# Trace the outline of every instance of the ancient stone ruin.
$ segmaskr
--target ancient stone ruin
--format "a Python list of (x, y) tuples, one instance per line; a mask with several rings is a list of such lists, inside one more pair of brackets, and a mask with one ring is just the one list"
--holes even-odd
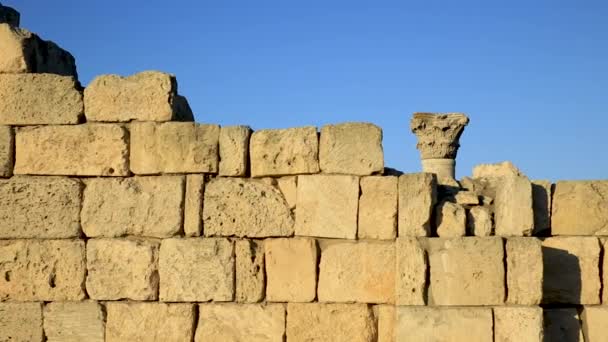
[(324, 126), (252, 131), (249, 127), (195, 123), (186, 99), (178, 95), (176, 77), (162, 72), (144, 72), (128, 77), (101, 75), (83, 90), (78, 80), (74, 57), (57, 45), (19, 27), (19, 13), (0, 6), (0, 298), (0, 341), (346, 341), (350, 342), (427, 341), (505, 342), (510, 341), (608, 341), (608, 322), (608, 181), (531, 181), (511, 163), (479, 165), (471, 176), (457, 180), (453, 171), (461, 133), (470, 120), (464, 114), (414, 114), (410, 127), (417, 136), (424, 173), (404, 174), (385, 170), (381, 128), (369, 123), (346, 123)]

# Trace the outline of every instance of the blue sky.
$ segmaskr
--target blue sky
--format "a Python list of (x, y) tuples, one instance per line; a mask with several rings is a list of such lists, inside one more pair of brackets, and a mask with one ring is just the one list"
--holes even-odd
[(22, 13), (22, 26), (60, 44), (76, 57), (81, 82), (86, 86), (95, 75), (110, 73), (126, 75), (151, 68), (176, 74), (180, 92), (188, 98), (198, 122), (226, 124), (247, 124), (256, 129), (289, 127), (355, 121), (373, 122), (384, 129), (385, 165), (407, 172), (420, 171), (419, 155), (408, 124), (413, 111), (466, 112), (472, 120), (462, 136), (456, 176), (469, 175), (474, 164), (511, 160), (532, 179), (608, 179), (608, 3), (604, 1), (305, 1), (160, 1), (4, 0), (3, 4), (17, 8)]

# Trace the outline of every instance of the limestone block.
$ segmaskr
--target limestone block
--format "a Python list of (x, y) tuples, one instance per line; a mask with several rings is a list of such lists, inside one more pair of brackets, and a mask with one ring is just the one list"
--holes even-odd
[(88, 273), (86, 281), (86, 287), (90, 298), (100, 300), (118, 300), (122, 299), (141, 300), (156, 300), (158, 296), (158, 242), (144, 240), (126, 239), (90, 239), (87, 243), (87, 267)]
[(218, 149), (220, 129), (218, 125), (200, 124), (188, 122), (169, 122), (165, 123), (143, 122), (130, 123), (131, 132), (130, 145), (130, 167), (132, 172), (136, 174), (183, 173), (216, 173), (218, 169), (219, 157)]
[(185, 235), (190, 237), (199, 236), (202, 234), (202, 217), (203, 199), (205, 180), (205, 175), (197, 174), (186, 175), (186, 190), (184, 202), (184, 231)]
[(63, 238), (78, 237), (80, 233), (80, 216), (82, 184), (79, 180), (60, 177), (32, 177), (16, 176), (5, 180), (0, 180), (0, 232), (0, 239), (31, 238)]
[(599, 296), (601, 287), (599, 274), (600, 246), (598, 239), (594, 237), (553, 237), (545, 239), (542, 243), (543, 263), (543, 303), (592, 304), (599, 304), (600, 300)]
[(297, 211), (295, 227), (295, 235), (311, 236), (333, 238), (355, 239), (357, 230), (357, 218), (359, 194), (359, 178), (355, 176), (339, 175), (310, 175), (298, 177), (297, 200)]
[(0, 275), (0, 300), (31, 301), (46, 301), (79, 300), (85, 299), (84, 285), (86, 269), (85, 264), (85, 251), (84, 242), (80, 240), (0, 240)]
[(584, 338), (577, 309), (575, 308), (552, 308), (550, 309), (544, 309), (544, 313), (543, 317), (544, 321), (544, 341), (584, 342), (588, 342)]
[(487, 207), (475, 206), (468, 210), (466, 219), (467, 221), (467, 229), (470, 234), (474, 236), (483, 237), (490, 236), (492, 233), (492, 215), (490, 211)]
[(377, 330), (372, 311), (366, 304), (331, 304), (309, 303), (287, 303), (287, 320), (286, 329), (288, 341), (304, 341), (369, 342), (375, 341)]
[(414, 174), (404, 174), (399, 177), (399, 196), (398, 203), (399, 207), (398, 224), (398, 236), (430, 236), (431, 230), (430, 222), (434, 206), (437, 200), (437, 180), (435, 174), (425, 173), (418, 173)]
[(543, 309), (539, 307), (511, 307), (505, 306), (503, 307), (496, 307), (493, 309), (494, 317), (494, 342), (539, 342), (543, 341)]
[(19, 26), (20, 22), (20, 13), (14, 9), (10, 7), (0, 5), (0, 23), (6, 23), (10, 25), (15, 27)]
[(397, 307), (396, 341), (453, 341), (484, 342), (493, 341), (493, 329), (492, 308), (462, 308), (428, 307)]
[(481, 164), (477, 165), (473, 168), (472, 177), (475, 178), (483, 178), (520, 176), (525, 176), (512, 162), (508, 161), (504, 161), (499, 163), (489, 164)]
[(466, 235), (466, 211), (461, 205), (445, 201), (439, 203), (436, 208), (436, 217), (435, 221), (437, 226), (437, 233), (439, 237), (448, 238), (454, 238), (461, 237)]
[(585, 338), (584, 342), (600, 342), (605, 340), (608, 335), (608, 327), (605, 322), (608, 322), (608, 306), (585, 306), (582, 311), (581, 317), (583, 328), (583, 333)]
[(601, 241), (603, 257), (602, 260), (602, 270), (607, 270), (602, 272), (602, 282), (603, 286), (607, 289), (602, 291), (602, 298), (601, 302), (604, 304), (608, 304), (608, 259), (607, 255), (608, 251), (608, 239), (604, 237)]
[(532, 196), (532, 186), (530, 181), (526, 177), (516, 176), (511, 177), (502, 177), (497, 189), (495, 203), (495, 233), (499, 236), (531, 236), (534, 225), (534, 218)]
[(159, 300), (172, 302), (181, 301), (232, 301), (234, 297), (234, 289), (235, 267), (233, 243), (226, 239), (202, 239), (198, 238), (182, 239), (164, 239), (161, 244), (159, 265), (160, 285)]
[(285, 321), (286, 317), (284, 304), (201, 304), (199, 307), (199, 317), (196, 332), (195, 342), (219, 341), (275, 342), (283, 342), (285, 334)]
[(217, 177), (208, 182), (205, 187), (203, 211), (204, 236), (268, 237), (277, 236), (291, 236), (294, 232), (294, 221), (288, 205), (280, 191), (274, 187), (257, 181), (239, 178), (229, 178)]
[(461, 205), (478, 205), (479, 203), (479, 197), (477, 193), (473, 191), (459, 190), (454, 196), (454, 202)]
[(317, 246), (314, 239), (302, 238), (292, 238), (290, 239), (276, 239), (266, 240), (264, 245), (265, 251), (267, 284), (266, 289), (266, 299), (269, 301), (282, 302), (306, 302), (313, 301), (316, 296), (317, 272)]
[(547, 234), (551, 226), (551, 217), (552, 183), (547, 180), (534, 180), (532, 183), (533, 205), (534, 213), (534, 235)]
[(504, 277), (505, 273), (503, 261), (503, 242), (501, 238), (495, 237), (481, 238), (469, 237), (454, 239), (444, 239), (432, 238), (426, 240), (430, 271), (429, 305), (502, 305), (505, 299)]
[(424, 250), (418, 241), (415, 237), (399, 237), (396, 242), (396, 305), (425, 305), (425, 297), (427, 270), (427, 258)]
[(363, 239), (378, 239), (387, 240), (394, 239), (396, 235), (398, 207), (398, 177), (392, 176), (372, 176), (361, 178), (360, 183), (361, 194), (359, 200), (358, 234), (358, 238)]
[(0, 337), (2, 341), (19, 342), (41, 342), (45, 341), (43, 331), (42, 303), (5, 303), (0, 303)]
[(245, 176), (247, 171), (249, 152), (249, 141), (252, 130), (247, 126), (229, 126), (225, 127), (221, 127), (219, 138), (219, 176)]
[(0, 177), (5, 177), (3, 178), (11, 177), (13, 173), (14, 161), (14, 148), (15, 143), (14, 138), (14, 133), (12, 128), (8, 126), (0, 126)]
[(261, 130), (254, 132), (251, 136), (250, 145), (251, 177), (270, 176), (276, 176), (298, 174), (307, 174), (319, 172), (318, 148), (317, 130), (314, 126), (285, 129)]
[(279, 189), (283, 195), (290, 209), (294, 210), (296, 208), (297, 200), (297, 182), (298, 176), (285, 176), (283, 177), (276, 178), (277, 184)]
[(193, 304), (187, 303), (168, 304), (164, 303), (111, 302), (106, 304), (107, 317), (106, 330), (106, 342), (121, 342), (125, 341), (134, 342), (146, 342), (153, 341), (157, 342), (166, 341), (192, 341), (194, 337), (194, 331), (196, 326), (195, 317), (195, 308)]
[(122, 126), (106, 124), (86, 124), (74, 126), (45, 126), (21, 128), (16, 131), (16, 158), (14, 174), (85, 176), (125, 176), (129, 175), (128, 162), (128, 132)]
[(561, 181), (557, 182), (553, 196), (553, 201), (551, 221), (551, 231), (553, 235), (608, 235), (608, 181)]
[(375, 305), (374, 308), (374, 314), (377, 320), (378, 329), (377, 327), (378, 342), (395, 342), (396, 340), (395, 334), (396, 322), (396, 307), (392, 305)]
[(237, 302), (250, 303), (260, 302), (264, 299), (265, 291), (265, 255), (264, 248), (262, 243), (254, 240), (237, 240), (235, 243), (235, 257), (236, 285), (235, 294)]
[(370, 123), (344, 123), (340, 124), (323, 126), (320, 133), (319, 154), (320, 169), (325, 173), (350, 174), (363, 176), (383, 171), (384, 165), (382, 142), (382, 129), (379, 127)]
[(100, 304), (93, 301), (88, 301), (84, 302), (56, 302), (48, 303), (44, 308), (44, 330), (47, 341), (51, 342), (55, 341), (68, 342), (91, 341), (92, 342), (104, 342), (105, 331), (104, 314)]
[(507, 239), (506, 246), (507, 268), (507, 287), (508, 291), (507, 303), (518, 305), (540, 305), (543, 294), (543, 257), (540, 240), (532, 237), (516, 237)]

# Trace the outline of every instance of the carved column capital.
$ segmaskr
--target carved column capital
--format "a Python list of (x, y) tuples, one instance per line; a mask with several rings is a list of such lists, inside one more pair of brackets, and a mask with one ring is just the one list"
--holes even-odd
[(416, 135), (418, 140), (417, 147), (421, 155), (421, 159), (455, 159), (459, 146), (459, 139), (465, 127), (469, 121), (468, 117), (461, 113), (414, 113), (410, 125), (412, 132)]

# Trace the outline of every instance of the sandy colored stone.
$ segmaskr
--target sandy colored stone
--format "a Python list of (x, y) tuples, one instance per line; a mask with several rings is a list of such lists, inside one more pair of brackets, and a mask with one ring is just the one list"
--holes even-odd
[(556, 183), (553, 197), (553, 201), (551, 221), (551, 231), (553, 235), (608, 235), (608, 180), (601, 181), (560, 181)]
[(266, 284), (266, 300), (274, 302), (309, 302), (314, 300), (316, 296), (317, 276), (317, 262), (318, 256), (316, 243), (314, 239), (302, 238), (292, 238), (288, 239), (274, 239), (266, 240), (264, 245), (265, 251), (267, 286)]
[(235, 296), (237, 302), (248, 303), (253, 303), (263, 301), (265, 294), (265, 255), (263, 243), (255, 240), (237, 240), (235, 243), (235, 260), (236, 282)]
[(581, 315), (582, 325), (585, 342), (600, 342), (605, 341), (608, 334), (608, 327), (606, 323), (608, 320), (608, 306), (585, 306), (582, 310)]
[(20, 23), (20, 13), (11, 7), (5, 6), (0, 5), (0, 23), (6, 23), (12, 26), (18, 27)]
[(182, 229), (185, 180), (183, 176), (150, 176), (146, 177), (114, 178), (95, 178), (86, 180), (82, 213), (82, 225), (84, 233), (89, 237), (116, 237), (128, 235), (156, 237), (168, 237), (178, 234)]
[(384, 165), (384, 160), (382, 144), (382, 129), (374, 124), (368, 123), (344, 123), (333, 125), (326, 125), (322, 127), (320, 135), (319, 150), (319, 158), (320, 168), (324, 173), (345, 174), (351, 174), (363, 176), (383, 171)]
[(199, 317), (196, 332), (195, 342), (206, 342), (217, 341), (236, 342), (240, 341), (255, 342), (283, 342), (285, 334), (285, 324), (286, 316), (284, 304), (201, 304), (199, 307)]
[(226, 239), (204, 239), (198, 238), (180, 239), (163, 239), (160, 249), (159, 269), (160, 281), (160, 290), (159, 297), (161, 301), (175, 302), (184, 301), (230, 301), (234, 300), (235, 274), (235, 263), (233, 243)]
[(404, 174), (399, 177), (399, 194), (398, 205), (399, 209), (398, 218), (398, 236), (430, 236), (431, 232), (431, 218), (435, 204), (437, 201), (437, 180), (435, 174), (425, 173), (416, 173), (414, 174)]
[(533, 205), (534, 215), (534, 235), (547, 234), (551, 226), (551, 219), (552, 183), (547, 180), (533, 180), (532, 183)]
[(360, 188), (361, 194), (359, 199), (358, 238), (363, 239), (376, 239), (387, 240), (394, 239), (396, 235), (398, 208), (398, 177), (392, 176), (371, 176), (369, 177), (362, 177), (360, 181)]
[(287, 320), (286, 329), (288, 341), (324, 341), (347, 342), (370, 342), (374, 341), (377, 334), (377, 330), (376, 325), (371, 308), (364, 304), (331, 304), (309, 303), (287, 303)]
[(196, 325), (195, 318), (195, 304), (185, 303), (170, 304), (162, 303), (113, 302), (108, 302), (106, 306), (107, 315), (106, 332), (106, 342), (169, 342), (192, 341)]
[(449, 341), (484, 342), (493, 341), (493, 329), (492, 308), (463, 308), (429, 307), (404, 307), (397, 307), (396, 341)]
[(462, 190), (457, 192), (454, 196), (454, 202), (461, 205), (478, 205), (479, 203), (479, 197), (477, 193), (472, 191), (462, 191)]
[(479, 206), (475, 206), (467, 210), (467, 230), (469, 234), (474, 236), (483, 237), (490, 236), (492, 233), (492, 218), (490, 210), (486, 207)]
[(435, 222), (437, 226), (437, 233), (439, 237), (446, 238), (454, 238), (461, 237), (466, 235), (466, 211), (460, 204), (443, 201), (438, 204), (435, 209)]
[(420, 151), (421, 159), (456, 159), (457, 152), (459, 147), (459, 139), (465, 127), (469, 123), (469, 119), (464, 113), (414, 113), (410, 123), (410, 128), (417, 138), (417, 149)]
[(2, 341), (19, 342), (40, 342), (47, 341), (44, 339), (43, 326), (42, 303), (12, 303), (0, 303), (0, 338)]
[(288, 204), (290, 209), (294, 210), (296, 208), (297, 200), (297, 182), (298, 176), (285, 176), (283, 177), (276, 178), (277, 182), (277, 186), (282, 193), (285, 199)]
[(21, 128), (16, 131), (16, 157), (14, 174), (85, 176), (125, 176), (129, 175), (128, 160), (128, 133), (125, 128), (118, 125), (104, 124), (86, 124), (82, 125), (62, 126), (45, 126)]
[(495, 201), (495, 234), (498, 236), (531, 236), (534, 226), (534, 219), (531, 182), (525, 176), (507, 176), (501, 178), (497, 189)]
[(202, 232), (202, 224), (203, 222), (202, 217), (203, 199), (205, 180), (205, 176), (201, 174), (192, 174), (186, 176), (186, 190), (184, 201), (184, 235), (190, 237), (201, 236)]
[(80, 233), (80, 217), (82, 184), (79, 180), (62, 177), (32, 177), (17, 176), (4, 180), (0, 180), (0, 239), (29, 238), (63, 238), (78, 237)]
[(578, 312), (576, 308), (551, 308), (549, 309), (544, 309), (544, 313), (543, 317), (544, 321), (544, 341), (583, 342), (589, 342), (584, 339), (583, 333)]
[(105, 316), (102, 308), (99, 303), (92, 301), (87, 301), (83, 302), (56, 302), (48, 303), (44, 308), (44, 330), (48, 342), (77, 342), (81, 341), (100, 342), (104, 342), (105, 330)]
[(158, 270), (158, 242), (144, 240), (126, 239), (89, 239), (87, 243), (87, 271), (86, 287), (90, 298), (98, 300), (118, 300), (122, 299), (141, 300), (157, 300), (159, 279)]
[(130, 168), (133, 173), (138, 174), (183, 173), (214, 173), (218, 172), (219, 156), (219, 139), (220, 129), (218, 125), (202, 124), (187, 122), (169, 122), (165, 123), (143, 122), (130, 123)]
[(526, 306), (510, 307), (507, 306), (503, 307), (497, 307), (493, 308), (494, 318), (494, 342), (539, 342), (543, 341), (543, 309), (539, 307), (524, 307)]
[(85, 298), (84, 286), (86, 269), (85, 264), (85, 250), (84, 241), (78, 240), (0, 240), (0, 300), (29, 301), (54, 301), (81, 300)]
[(416, 237), (399, 237), (396, 242), (396, 305), (425, 305), (427, 272), (427, 258), (424, 250)]
[(507, 303), (517, 305), (540, 305), (543, 294), (543, 257), (540, 240), (533, 237), (514, 237), (506, 240), (507, 278), (507, 286), (508, 292)]
[(501, 238), (495, 237), (480, 238), (474, 237), (464, 237), (455, 239), (448, 239), (432, 238), (426, 240), (430, 271), (429, 305), (503, 305), (505, 298), (505, 289), (504, 285), (505, 273), (503, 261), (503, 242)]
[(377, 342), (395, 342), (396, 340), (395, 332), (396, 324), (396, 307), (392, 305), (375, 305), (374, 308), (374, 314), (376, 318), (377, 322)]
[(251, 135), (250, 144), (251, 177), (272, 176), (299, 174), (319, 173), (318, 145), (317, 131), (316, 127), (308, 126), (303, 127), (284, 129), (260, 130), (255, 132)]
[(225, 127), (221, 127), (219, 138), (219, 176), (245, 176), (248, 168), (249, 146), (249, 141), (252, 131), (250, 127), (246, 126), (227, 126)]
[(473, 168), (472, 177), (475, 178), (483, 178), (513, 176), (525, 176), (512, 162), (508, 161), (501, 162), (490, 164), (481, 164), (477, 165)]
[(0, 177), (5, 177), (3, 178), (11, 177), (13, 173), (14, 161), (14, 156), (15, 142), (14, 133), (12, 128), (8, 126), (0, 126)]
[(269, 237), (278, 236), (291, 236), (294, 232), (294, 221), (287, 202), (279, 190), (272, 186), (258, 181), (240, 178), (229, 178), (219, 177), (211, 180), (205, 186), (203, 211), (204, 231), (205, 236)]
[(604, 287), (605, 289), (607, 289), (602, 291), (602, 298), (601, 302), (606, 305), (607, 304), (608, 304), (608, 259), (607, 255), (608, 251), (608, 238), (602, 238), (600, 242), (601, 242), (602, 252), (603, 252), (602, 265), (601, 264), (602, 270), (607, 270), (602, 272), (602, 283)]
[(295, 226), (296, 235), (332, 238), (355, 239), (357, 231), (357, 220), (359, 193), (359, 177), (344, 175), (308, 175), (298, 177), (297, 200), (297, 212)]
[(543, 303), (550, 304), (554, 303), (575, 304), (600, 304), (599, 296), (601, 287), (599, 266), (600, 260), (600, 243), (596, 237), (551, 237), (542, 241), (543, 264)]

